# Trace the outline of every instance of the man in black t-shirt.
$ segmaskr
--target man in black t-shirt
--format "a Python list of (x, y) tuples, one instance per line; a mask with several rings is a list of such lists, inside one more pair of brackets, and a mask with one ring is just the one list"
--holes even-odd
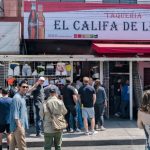
[(39, 108), (42, 103), (43, 100), (44, 102), (44, 93), (43, 84), (45, 80), (45, 79), (44, 77), (40, 77), (36, 83), (34, 84), (32, 88), (30, 88), (28, 92), (30, 92), (33, 96), (34, 103), (36, 116), (36, 136), (40, 136), (39, 137), (41, 136), (41, 132), (42, 120), (39, 113), (40, 112), (40, 108)]
[[(88, 77), (84, 77), (83, 80), (83, 84), (84, 84), (81, 88), (80, 86), (79, 93), (82, 106), (82, 115), (84, 123), (85, 133), (86, 135), (91, 134), (93, 134), (97, 132), (94, 130), (95, 124), (95, 118), (94, 105), (96, 101), (96, 96), (95, 89), (90, 85), (89, 84), (89, 79)], [(90, 119), (91, 123), (91, 133), (89, 133), (88, 128), (88, 119)]]
[(73, 118), (73, 128), (75, 132), (77, 128), (77, 116), (76, 109), (75, 105), (76, 107), (77, 98), (77, 94), (74, 87), (71, 84), (71, 79), (69, 78), (66, 79), (66, 84), (62, 90), (63, 99), (65, 106), (67, 109), (67, 115), (66, 113), (65, 118), (68, 124), (67, 131), (68, 132), (70, 132), (70, 113), (72, 114)]

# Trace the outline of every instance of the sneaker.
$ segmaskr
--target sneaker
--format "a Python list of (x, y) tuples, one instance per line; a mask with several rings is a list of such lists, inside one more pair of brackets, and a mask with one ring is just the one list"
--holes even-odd
[(44, 136), (40, 133), (35, 135), (37, 136), (35, 137), (42, 137)]
[(69, 133), (73, 133), (75, 131), (71, 128), (66, 131)]
[(106, 129), (106, 127), (105, 129), (102, 125), (100, 128), (100, 131), (105, 131)]
[(80, 132), (82, 131), (78, 128), (74, 131), (79, 132)]
[(98, 130), (99, 128), (98, 124), (95, 125), (95, 130)]
[(97, 134), (99, 132), (97, 131), (93, 130), (95, 131), (91, 131), (90, 134), (91, 135)]
[(89, 135), (89, 132), (87, 131), (83, 134), (88, 135)]
[(114, 116), (116, 117), (120, 117), (121, 116), (117, 113), (116, 112)]

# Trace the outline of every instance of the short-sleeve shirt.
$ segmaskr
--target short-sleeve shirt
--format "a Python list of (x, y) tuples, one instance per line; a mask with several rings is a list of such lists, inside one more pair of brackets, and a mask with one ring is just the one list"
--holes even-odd
[(82, 85), (84, 86), (80, 87), (79, 92), (80, 98), (81, 96), (81, 103), (82, 103), (84, 107), (89, 107), (89, 108), (94, 106), (93, 101), (93, 94), (95, 94), (95, 89), (90, 85)]
[(66, 84), (62, 90), (63, 99), (65, 106), (74, 106), (75, 104), (74, 100), (73, 99), (73, 95), (77, 94), (76, 93), (75, 88), (73, 86)]
[(27, 111), (25, 97), (21, 95), (18, 93), (16, 93), (12, 100), (10, 115), (10, 131), (13, 132), (14, 132), (16, 128), (17, 128), (15, 119), (19, 119), (21, 122), (24, 128), (28, 128), (28, 122)]
[(44, 90), (43, 86), (39, 85), (38, 85), (34, 91), (33, 89), (32, 96), (33, 94), (34, 103), (42, 102), (44, 99)]

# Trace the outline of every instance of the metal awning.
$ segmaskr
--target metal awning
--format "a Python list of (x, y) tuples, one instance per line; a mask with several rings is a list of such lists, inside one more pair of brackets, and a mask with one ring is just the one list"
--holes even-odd
[(92, 55), (0, 55), (0, 61), (30, 61), (28, 62), (36, 61), (38, 62), (43, 61), (41, 62), (48, 61), (48, 62), (55, 61), (150, 61), (150, 57), (103, 57)]
[(93, 43), (92, 48), (96, 53), (103, 54), (140, 54), (138, 53), (143, 54), (150, 54), (150, 44), (105, 44), (97, 43)]

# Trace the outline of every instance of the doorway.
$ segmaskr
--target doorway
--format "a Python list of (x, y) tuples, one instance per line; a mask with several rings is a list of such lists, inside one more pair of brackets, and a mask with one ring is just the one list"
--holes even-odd
[[(109, 62), (109, 114), (111, 118), (115, 117), (119, 118), (123, 115), (122, 114), (121, 110), (123, 102), (122, 104), (122, 102), (121, 93), (124, 85), (126, 85), (126, 82), (129, 81), (129, 62), (123, 61), (120, 62), (118, 61), (115, 62)], [(128, 103), (126, 107), (125, 108), (125, 112), (126, 110), (128, 115), (127, 115), (129, 118), (129, 104)]]

